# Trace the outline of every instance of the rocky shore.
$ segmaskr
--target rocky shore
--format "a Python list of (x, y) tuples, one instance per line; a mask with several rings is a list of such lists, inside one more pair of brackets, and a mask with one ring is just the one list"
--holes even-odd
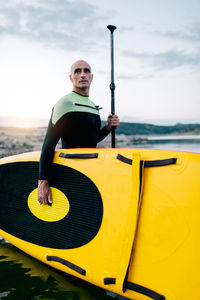
[(26, 152), (41, 150), (42, 143), (44, 138), (44, 136), (46, 129), (44, 128), (25, 128), (5, 127), (0, 127), (0, 158), (7, 156), (13, 155)]
[[(46, 131), (46, 127), (36, 128), (27, 128), (5, 127), (0, 127), (0, 158), (21, 153), (35, 151), (40, 151), (41, 149), (44, 138)], [(116, 143), (118, 148), (126, 147), (138, 143), (146, 143), (147, 139), (144, 137), (128, 136), (124, 134), (116, 135)], [(111, 134), (98, 144), (98, 147), (103, 148), (109, 148), (111, 144)], [(61, 148), (60, 142), (56, 148)]]

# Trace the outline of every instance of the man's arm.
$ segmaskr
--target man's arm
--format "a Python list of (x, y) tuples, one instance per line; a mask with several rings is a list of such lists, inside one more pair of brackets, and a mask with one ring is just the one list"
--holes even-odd
[(58, 142), (61, 135), (61, 134), (58, 129), (54, 127), (52, 123), (52, 116), (51, 116), (44, 141), (41, 153), (40, 161), (39, 165), (38, 196), (38, 200), (41, 204), (45, 204), (52, 203), (52, 197), (51, 192), (48, 181), (49, 180), (51, 165), (53, 160), (55, 148), (57, 143)]

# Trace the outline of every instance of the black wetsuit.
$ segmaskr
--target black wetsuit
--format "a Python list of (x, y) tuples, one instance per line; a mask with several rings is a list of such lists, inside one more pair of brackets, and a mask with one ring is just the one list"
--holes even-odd
[(105, 126), (100, 130), (101, 124), (101, 120), (99, 114), (99, 107), (94, 104), (88, 97), (82, 96), (74, 92), (72, 92), (66, 96), (60, 99), (56, 104), (53, 109), (52, 115), (49, 123), (43, 145), (40, 159), (39, 170), (39, 180), (48, 180), (48, 176), (50, 172), (51, 163), (53, 159), (55, 147), (61, 137), (62, 148), (95, 148), (98, 142), (102, 140), (107, 136), (109, 132)]

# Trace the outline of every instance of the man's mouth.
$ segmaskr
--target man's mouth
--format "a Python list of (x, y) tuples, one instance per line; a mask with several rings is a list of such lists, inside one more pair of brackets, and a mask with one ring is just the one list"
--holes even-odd
[(86, 80), (81, 80), (80, 83), (88, 83), (88, 81)]

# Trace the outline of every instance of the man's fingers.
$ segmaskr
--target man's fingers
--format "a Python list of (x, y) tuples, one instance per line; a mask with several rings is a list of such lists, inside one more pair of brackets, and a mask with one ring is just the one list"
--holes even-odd
[(51, 203), (49, 199), (47, 199), (47, 205), (52, 206), (52, 201)]
[(51, 206), (53, 202), (51, 190), (49, 190), (48, 201), (48, 202)]
[(110, 122), (111, 126), (119, 126), (119, 119), (117, 115), (110, 115), (112, 116), (108, 118), (110, 118)]
[(47, 202), (47, 197), (39, 197), (38, 200), (40, 204), (45, 204), (46, 206)]
[(108, 115), (107, 124), (107, 129), (110, 130), (113, 128), (111, 127), (115, 127), (115, 128), (119, 126), (120, 122), (119, 124), (119, 119), (117, 115), (108, 114), (110, 115)]

